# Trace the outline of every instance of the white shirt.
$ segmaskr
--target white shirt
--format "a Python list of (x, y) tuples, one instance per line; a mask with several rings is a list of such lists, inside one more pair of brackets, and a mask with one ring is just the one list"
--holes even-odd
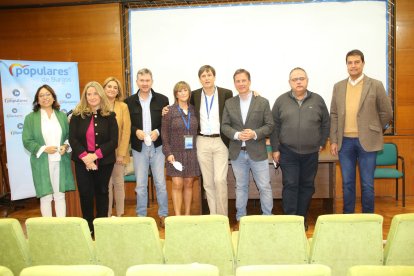
[(138, 92), (138, 95), (139, 99), (142, 109), (142, 118), (143, 132), (149, 135), (151, 132), (152, 125), (151, 118), (151, 114), (150, 105), (152, 97), (152, 92), (149, 92), (149, 94), (147, 98), (145, 100), (140, 97), (140, 92)]
[[(247, 117), (251, 101), (252, 97), (252, 91), (250, 91), (247, 99), (245, 100), (243, 100), (240, 96), (240, 107), (242, 118), (243, 124), (245, 124)], [(238, 140), (238, 137), (240, 132), (236, 132), (234, 136), (234, 140)], [(242, 147), (246, 146), (246, 144), (243, 140), (242, 145)], [(258, 137), (256, 136), (254, 139), (255, 139)]]
[(348, 82), (353, 86), (357, 85), (364, 77), (364, 74), (363, 74), (355, 80), (352, 80), (349, 76)]
[[(219, 112), (218, 95), (217, 88), (215, 88), (214, 94), (209, 96), (205, 94), (203, 89), (201, 95), (200, 112), (200, 132), (205, 135), (220, 134), (220, 123)], [(205, 104), (207, 99), (207, 105)]]
[(59, 122), (56, 116), (54, 110), (49, 118), (46, 111), (40, 108), (41, 116), (41, 130), (43, 138), (46, 144), (40, 148), (37, 154), (37, 159), (43, 153), (46, 147), (51, 146), (56, 146), (58, 150), (53, 154), (48, 154), (49, 161), (61, 161), (61, 156), (59, 152), (62, 133), (62, 130)]

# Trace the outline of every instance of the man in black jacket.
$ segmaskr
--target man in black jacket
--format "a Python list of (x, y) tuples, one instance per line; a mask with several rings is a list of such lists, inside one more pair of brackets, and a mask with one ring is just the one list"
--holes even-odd
[(165, 157), (162, 152), (161, 125), (162, 118), (161, 113), (163, 108), (169, 104), (167, 97), (154, 91), (152, 87), (153, 82), (152, 73), (149, 69), (144, 68), (138, 71), (137, 76), (137, 85), (139, 89), (136, 94), (130, 96), (125, 101), (129, 109), (131, 120), (131, 145), (133, 157), (136, 180), (137, 205), (136, 210), (137, 216), (147, 216), (148, 188), (148, 171), (150, 165), (156, 190), (156, 194), (159, 208), (158, 213), (160, 220), (160, 226), (164, 228), (164, 220), (168, 213), (168, 200), (164, 170)]
[(322, 97), (317, 94), (307, 90), (308, 78), (304, 69), (297, 67), (290, 72), (289, 79), (291, 90), (281, 95), (275, 102), (272, 110), (273, 118), (275, 125), (271, 138), (271, 142), (274, 161), (279, 163), (282, 170), (282, 180), (283, 184), (282, 197), (282, 203), (284, 214), (304, 216), (305, 220), (310, 202), (315, 190), (314, 181), (318, 167), (318, 153), (325, 146), (326, 140), (329, 135), (329, 115), (327, 107)]

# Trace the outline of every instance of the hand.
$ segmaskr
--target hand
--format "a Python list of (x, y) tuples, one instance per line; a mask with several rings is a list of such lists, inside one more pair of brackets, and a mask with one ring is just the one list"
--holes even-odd
[(162, 116), (165, 116), (169, 111), (169, 107), (167, 106), (165, 106), (162, 110)]
[(332, 143), (330, 146), (330, 151), (333, 156), (337, 156), (338, 154), (338, 147), (337, 143)]
[(280, 159), (280, 151), (276, 151), (278, 152), (273, 152), (272, 155), (273, 160), (277, 163), (279, 163)]
[(117, 156), (116, 159), (116, 163), (121, 165), (122, 164), (123, 164), (124, 157), (122, 156)]
[(59, 153), (60, 155), (64, 155), (66, 152), (69, 146), (66, 144), (65, 145), (61, 145), (59, 149)]
[(173, 155), (169, 155), (167, 158), (167, 161), (172, 164), (174, 161), (175, 163), (175, 159)]
[(144, 130), (137, 129), (136, 131), (136, 135), (138, 139), (143, 141), (145, 137), (145, 132), (142, 131)]
[(319, 148), (319, 153), (324, 149), (323, 145), (322, 147), (321, 145)]
[(151, 139), (153, 142), (157, 140), (159, 135), (158, 136), (158, 132), (156, 130), (152, 130), (154, 131), (151, 131), (150, 135)]
[(89, 163), (93, 163), (96, 159), (98, 159), (95, 153), (88, 153), (87, 155), (82, 158), (82, 160), (87, 166)]
[(48, 154), (53, 154), (57, 152), (58, 151), (58, 147), (56, 146), (49, 146), (45, 148), (44, 151), (45, 152)]
[(245, 129), (240, 133), (239, 137), (241, 137), (241, 139), (239, 140), (246, 141), (252, 139), (254, 139), (256, 137), (256, 133), (253, 130), (249, 129)]
[(260, 93), (256, 91), (253, 91), (254, 98), (255, 97), (261, 96), (260, 95)]
[(92, 162), (87, 164), (86, 163), (86, 167), (87, 171), (93, 170), (97, 170), (98, 168), (96, 164)]

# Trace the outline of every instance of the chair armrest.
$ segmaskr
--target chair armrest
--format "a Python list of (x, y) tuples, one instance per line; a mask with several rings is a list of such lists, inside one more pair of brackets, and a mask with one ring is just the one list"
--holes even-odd
[[(405, 176), (405, 162), (403, 157), (399, 155), (398, 154), (398, 159), (399, 159), (401, 160), (402, 170), (403, 175)], [(398, 168), (398, 160), (397, 162), (397, 170)]]

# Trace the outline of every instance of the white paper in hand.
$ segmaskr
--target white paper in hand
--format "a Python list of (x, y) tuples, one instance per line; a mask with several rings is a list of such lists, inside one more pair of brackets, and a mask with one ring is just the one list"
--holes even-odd
[(144, 141), (145, 145), (150, 146), (151, 146), (152, 142), (150, 135), (146, 135), (144, 139)]
[(177, 161), (173, 162), (172, 164), (176, 170), (181, 171), (183, 170), (183, 167), (181, 163)]

